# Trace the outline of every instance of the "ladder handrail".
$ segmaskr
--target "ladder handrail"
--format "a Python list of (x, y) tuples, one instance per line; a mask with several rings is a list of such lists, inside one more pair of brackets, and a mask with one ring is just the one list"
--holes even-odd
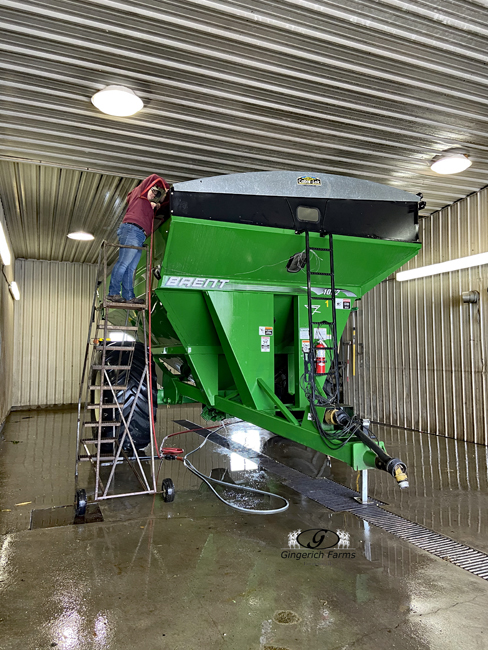
[(102, 251), (102, 246), (99, 252), (95, 285), (88, 329), (87, 341), (85, 350), (85, 354), (80, 385), (78, 404), (77, 431), (77, 451), (75, 473), (75, 482), (77, 488), (78, 472), (78, 461), (80, 438), (81, 414), (81, 402), (83, 393), (83, 389), (86, 376), (86, 371), (90, 346), (90, 341), (92, 330), (92, 326), (95, 316), (95, 308), (97, 295), (99, 274)]

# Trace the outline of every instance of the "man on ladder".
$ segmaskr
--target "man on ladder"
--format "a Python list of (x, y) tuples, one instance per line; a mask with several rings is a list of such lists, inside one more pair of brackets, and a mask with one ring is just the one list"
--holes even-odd
[[(146, 239), (154, 230), (154, 221), (158, 214), (164, 219), (166, 211), (169, 206), (169, 184), (158, 175), (154, 174), (145, 179), (127, 195), (128, 208), (121, 224), (117, 232), (119, 243), (122, 246), (119, 250), (119, 257), (112, 271), (107, 300), (111, 302), (129, 302), (133, 304), (145, 304), (145, 298), (136, 299), (133, 288), (133, 277), (142, 253), (141, 247)], [(122, 295), (119, 294), (122, 284)], [(137, 249), (124, 247), (139, 247)]]

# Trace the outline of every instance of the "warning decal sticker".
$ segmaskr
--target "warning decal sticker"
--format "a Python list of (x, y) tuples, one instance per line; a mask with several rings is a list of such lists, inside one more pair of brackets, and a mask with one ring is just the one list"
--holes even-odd
[(264, 336), (262, 336), (261, 339), (261, 351), (264, 352), (270, 352), (270, 337)]
[(273, 334), (273, 327), (269, 327), (259, 326), (259, 335), (262, 336), (272, 336)]

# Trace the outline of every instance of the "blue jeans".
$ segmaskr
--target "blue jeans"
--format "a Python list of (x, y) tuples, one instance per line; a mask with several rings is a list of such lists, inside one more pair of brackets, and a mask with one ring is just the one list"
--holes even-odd
[[(121, 248), (119, 251), (119, 257), (112, 271), (108, 295), (120, 295), (120, 289), (122, 283), (122, 297), (128, 301), (135, 298), (133, 287), (133, 279), (135, 271), (142, 254), (142, 250), (136, 250), (128, 248)], [(143, 230), (133, 224), (127, 223), (122, 223), (118, 229), (117, 234), (120, 245), (143, 247), (146, 236)]]

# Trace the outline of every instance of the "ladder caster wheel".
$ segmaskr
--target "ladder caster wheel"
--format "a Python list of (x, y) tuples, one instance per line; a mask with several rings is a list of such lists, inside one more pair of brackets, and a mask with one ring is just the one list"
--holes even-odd
[(169, 478), (165, 478), (162, 482), (162, 497), (165, 502), (173, 502), (175, 497), (175, 487), (173, 481)]
[(87, 502), (86, 491), (83, 489), (79, 489), (76, 491), (75, 502), (75, 513), (77, 517), (84, 517), (86, 513), (87, 506)]

